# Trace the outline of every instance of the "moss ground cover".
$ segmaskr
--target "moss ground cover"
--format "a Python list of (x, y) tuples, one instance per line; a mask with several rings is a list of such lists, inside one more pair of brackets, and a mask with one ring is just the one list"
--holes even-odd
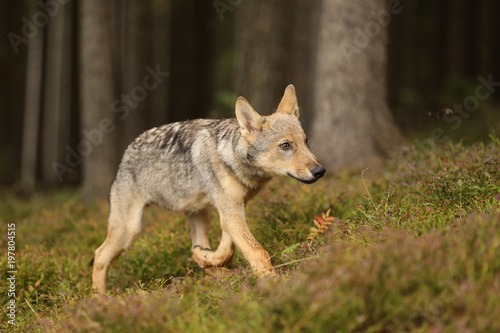
[[(382, 173), (343, 173), (329, 176), (310, 186), (286, 179), (275, 180), (248, 205), (247, 218), (254, 235), (270, 253), (279, 273), (277, 278), (259, 279), (253, 276), (239, 252), (231, 265), (234, 275), (217, 279), (206, 277), (190, 259), (190, 243), (188, 227), (183, 216), (154, 207), (145, 210), (142, 233), (133, 246), (113, 264), (109, 278), (110, 297), (94, 298), (90, 289), (91, 269), (89, 265), (93, 252), (105, 237), (107, 210), (107, 202), (87, 206), (82, 204), (77, 190), (38, 194), (29, 200), (18, 199), (7, 191), (1, 192), (0, 220), (4, 231), (0, 241), (1, 249), (7, 249), (7, 223), (16, 223), (16, 326), (8, 325), (6, 315), (1, 320), (1, 331), (18, 332), (184, 332), (189, 331), (212, 332), (226, 331), (301, 332), (499, 332), (500, 303), (500, 141), (493, 136), (489, 143), (469, 146), (451, 144), (428, 152), (409, 147), (394, 155)], [(212, 247), (220, 238), (220, 229), (214, 212), (211, 233)], [(1, 288), (0, 298), (5, 305), (9, 299), (6, 288)], [(0, 257), (0, 267), (7, 267), (7, 255)]]

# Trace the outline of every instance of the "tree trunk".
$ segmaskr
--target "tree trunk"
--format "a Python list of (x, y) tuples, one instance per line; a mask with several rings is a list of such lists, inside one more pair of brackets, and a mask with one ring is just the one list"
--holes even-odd
[(398, 113), (399, 117), (399, 121), (406, 129), (411, 130), (418, 120), (419, 113), (418, 111), (423, 109), (428, 111), (418, 102), (422, 100), (420, 95), (421, 91), (418, 86), (420, 76), (419, 73), (419, 33), (421, 33), (422, 27), (418, 25), (419, 19), (416, 2), (407, 2), (404, 7), (404, 11), (399, 15), (392, 17), (388, 30), (388, 37), (392, 47), (388, 47), (388, 64), (387, 68), (388, 74), (388, 102), (392, 105), (399, 107)]
[[(472, 15), (471, 8), (468, 9), (469, 1), (461, 0), (450, 1), (450, 4), (448, 14), (448, 36), (447, 40), (449, 41), (447, 49), (447, 73), (449, 78), (453, 79), (466, 77), (466, 71), (469, 60), (473, 64), (475, 59), (471, 55), (477, 50), (469, 45), (470, 40), (473, 35), (473, 30), (476, 25), (477, 20), (473, 19), (472, 20), (471, 24), (463, 24), (464, 20), (470, 19)], [(477, 4), (472, 5), (477, 6)]]
[(205, 117), (212, 108), (213, 84), (213, 36), (210, 21), (211, 15), (215, 14), (213, 4), (208, 1), (195, 1), (173, 0), (171, 10), (171, 44), (172, 42), (169, 73), (170, 89), (169, 111), (168, 118), (169, 122)]
[(319, 2), (308, 0), (295, 0), (293, 21), (289, 31), (284, 35), (291, 39), (289, 54), (291, 58), (291, 68), (287, 69), (287, 84), (292, 83), (295, 87), (300, 108), (301, 108), (300, 118), (301, 122), (308, 133), (314, 115), (313, 102), (312, 98), (313, 92), (313, 77), (312, 73), (314, 69), (314, 51), (316, 47), (316, 39), (311, 37), (317, 34), (317, 23), (320, 9)]
[[(20, 179), (22, 155), (22, 147), (25, 141), (23, 130), (24, 115), (22, 111), (27, 109), (26, 102), (36, 100), (36, 95), (32, 99), (25, 96), (26, 90), (40, 84), (40, 81), (26, 84), (27, 70), (27, 57), (31, 43), (37, 43), (37, 39), (41, 38), (42, 29), (27, 43), (20, 42), (20, 44), (13, 43), (9, 35), (13, 33), (22, 37), (20, 19), (24, 16), (32, 17), (37, 3), (24, 1), (3, 1), (0, 5), (0, 34), (4, 39), (4, 43), (0, 49), (0, 94), (0, 184), (9, 186), (17, 183)], [(35, 61), (33, 52), (31, 52), (32, 59), (31, 64)], [(35, 78), (38, 73), (31, 73)], [(39, 47), (40, 53), (43, 47)]]
[(59, 183), (57, 175), (53, 167), (53, 161), (64, 161), (66, 152), (64, 148), (70, 144), (71, 97), (72, 51), (72, 21), (73, 17), (72, 2), (60, 7), (58, 14), (53, 17), (47, 27), (47, 35), (44, 83), (44, 96), (42, 144), (41, 164), (42, 182), (46, 187), (53, 187)]
[[(497, 81), (500, 80), (500, 40), (496, 37), (500, 28), (500, 22), (497, 15), (500, 9), (500, 2), (491, 0), (491, 6), (492, 10), (490, 12), (491, 28), (490, 32), (491, 40), (490, 38), (491, 46), (491, 53), (492, 57), (491, 61), (489, 65), (489, 70), (483, 74), (485, 75), (492, 74), (492, 78)], [(500, 89), (496, 89), (493, 93), (497, 101), (500, 101)]]
[(311, 93), (313, 63), (312, 63), (315, 45), (315, 40), (310, 37), (315, 35), (316, 27), (316, 17), (319, 7), (317, 2), (306, 0), (283, 1), (277, 0), (257, 0), (244, 2), (234, 11), (236, 30), (236, 70), (235, 84), (237, 94), (246, 97), (260, 114), (270, 114), (276, 109), (286, 86), (291, 83), (295, 86), (301, 111), (301, 117), (304, 127), (308, 127), (312, 118)]
[(124, 54), (123, 83), (122, 88), (123, 92), (130, 95), (133, 102), (129, 115), (123, 121), (124, 128), (122, 140), (121, 151), (124, 151), (129, 144), (141, 133), (147, 129), (149, 125), (149, 92), (142, 86), (143, 79), (147, 74), (145, 68), (149, 65), (151, 53), (151, 48), (149, 22), (151, 13), (150, 8), (151, 3), (147, 0), (128, 0), (121, 3), (125, 6), (124, 11), (123, 25), (124, 33)]
[(115, 90), (115, 81), (113, 49), (114, 47), (112, 29), (113, 1), (85, 0), (80, 3), (81, 28), (81, 111), (82, 137), (76, 148), (77, 154), (83, 157), (83, 193), (85, 201), (94, 201), (106, 197), (117, 166), (116, 152), (117, 148), (116, 131), (117, 126), (111, 105), (113, 101), (119, 97)]
[(38, 147), (38, 141), (39, 125), (41, 109), (42, 76), (43, 60), (43, 32), (42, 28), (39, 32), (28, 45), (28, 52), (26, 78), (26, 87), (24, 113), (24, 122), (22, 130), (23, 135), (22, 144), (21, 167), (21, 191), (23, 195), (29, 195), (34, 192), (36, 183)]
[[(162, 2), (154, 1), (152, 5), (153, 7), (153, 21), (152, 48), (152, 60), (151, 64), (155, 66), (159, 64), (161, 71), (170, 71), (169, 67), (171, 38), (171, 6), (170, 2)], [(169, 110), (168, 106), (170, 93), (170, 78), (167, 78), (153, 90), (151, 91), (150, 112), (151, 127), (158, 126), (167, 123)]]
[(291, 67), (289, 63), (290, 59), (285, 41), (283, 37), (286, 32), (287, 20), (290, 16), (285, 14), (283, 10), (290, 5), (278, 0), (255, 0), (242, 3), (236, 10), (236, 52), (237, 56), (236, 65), (236, 88), (237, 94), (246, 97), (259, 114), (270, 114), (277, 108), (280, 98), (286, 85), (286, 70)]
[(386, 100), (386, 66), (387, 52), (386, 48), (387, 38), (386, 24), (380, 23), (384, 18), (376, 19), (373, 15), (385, 9), (386, 1), (341, 0), (337, 1), (323, 0), (320, 17), (315, 75), (314, 98), (316, 115), (310, 133), (312, 149), (330, 173), (346, 168), (375, 168), (381, 166), (384, 158), (401, 140), (400, 134), (393, 122)]

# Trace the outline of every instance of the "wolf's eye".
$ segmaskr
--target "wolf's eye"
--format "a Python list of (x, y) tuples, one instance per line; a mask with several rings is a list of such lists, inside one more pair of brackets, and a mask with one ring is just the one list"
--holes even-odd
[(291, 147), (291, 145), (287, 142), (285, 142), (280, 145), (281, 149), (285, 150), (289, 150)]

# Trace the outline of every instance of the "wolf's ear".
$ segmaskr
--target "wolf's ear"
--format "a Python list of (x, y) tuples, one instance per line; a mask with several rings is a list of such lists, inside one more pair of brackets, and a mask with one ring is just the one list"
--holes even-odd
[(297, 101), (296, 94), (294, 86), (290, 83), (285, 90), (284, 94), (278, 107), (276, 112), (281, 112), (290, 114), (296, 116), (298, 119), (299, 115), (299, 109)]
[(235, 110), (237, 119), (241, 129), (243, 136), (248, 137), (252, 137), (258, 135), (262, 131), (262, 127), (266, 120), (257, 113), (245, 98), (241, 97), (237, 98)]

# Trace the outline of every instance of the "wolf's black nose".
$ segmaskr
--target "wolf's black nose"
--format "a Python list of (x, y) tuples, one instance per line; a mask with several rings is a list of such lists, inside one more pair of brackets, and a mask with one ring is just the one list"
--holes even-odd
[(311, 170), (311, 174), (317, 179), (320, 178), (325, 174), (326, 170), (322, 165), (320, 165), (315, 167)]

